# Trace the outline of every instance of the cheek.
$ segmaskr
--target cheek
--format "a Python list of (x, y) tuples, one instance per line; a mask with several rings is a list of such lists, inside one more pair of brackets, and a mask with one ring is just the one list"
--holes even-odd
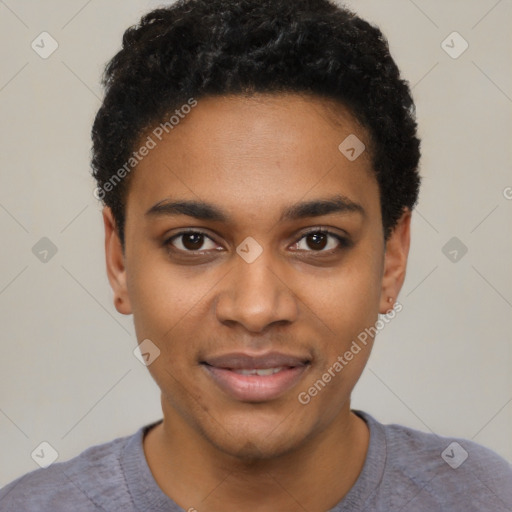
[[(315, 370), (308, 380), (306, 389), (301, 389), (311, 397), (316, 393), (322, 397), (315, 398), (316, 407), (331, 403), (341, 407), (350, 394), (366, 365), (373, 345), (371, 330), (378, 318), (381, 278), (381, 265), (378, 251), (359, 251), (351, 256), (330, 279), (323, 283), (320, 294), (318, 285), (310, 289), (318, 291), (309, 295), (310, 304), (315, 305), (312, 321), (318, 325), (317, 338), (315, 342), (316, 348), (317, 364)], [(333, 406), (331, 412), (334, 416), (339, 409)]]
[(312, 289), (318, 292), (309, 294), (309, 302), (315, 305), (311, 324), (318, 324), (317, 337), (314, 341), (316, 348), (316, 367), (300, 390), (301, 394), (297, 398), (300, 404), (305, 404), (322, 417), (322, 422), (329, 422), (336, 416), (349, 398), (367, 363), (373, 344), (371, 327), (377, 322), (380, 293), (380, 264), (374, 257), (366, 258), (359, 255), (357, 263), (345, 266), (321, 287), (321, 294), (318, 286)]
[(208, 339), (209, 328), (206, 322), (211, 322), (211, 297), (223, 274), (218, 272), (200, 272), (192, 268), (178, 268), (154, 258), (151, 262), (143, 263), (132, 269), (129, 278), (129, 291), (137, 340), (150, 339), (160, 350), (159, 357), (147, 368), (162, 390), (172, 389), (175, 396), (180, 390), (180, 383), (188, 378), (190, 370), (197, 365), (197, 351)]
[(135, 268), (131, 268), (127, 276), (128, 291), (132, 308), (134, 325), (137, 338), (139, 342), (145, 339), (150, 339), (163, 351), (167, 344), (166, 340), (171, 337), (176, 326), (190, 308), (187, 303), (188, 295), (183, 283), (178, 280), (172, 278), (167, 269), (167, 273), (157, 264), (139, 262)]
[(378, 312), (381, 290), (381, 263), (377, 252), (373, 248), (374, 252), (359, 250), (355, 252), (340, 266), (332, 271), (329, 276), (313, 279), (309, 275), (296, 289), (303, 290), (301, 298), (307, 306), (306, 311), (331, 340), (335, 337), (338, 350), (344, 346), (348, 339), (358, 335), (364, 328), (374, 324), (378, 317)]

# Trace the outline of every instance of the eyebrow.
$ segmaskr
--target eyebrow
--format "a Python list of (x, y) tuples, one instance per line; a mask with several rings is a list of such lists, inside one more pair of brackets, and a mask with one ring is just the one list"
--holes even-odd
[[(294, 204), (286, 208), (282, 213), (279, 222), (290, 220), (299, 220), (304, 218), (317, 217), (337, 213), (358, 213), (363, 217), (367, 214), (361, 205), (342, 195), (337, 195), (329, 198), (313, 200)], [(180, 200), (172, 201), (165, 199), (152, 206), (144, 215), (152, 217), (185, 215), (201, 220), (206, 220), (222, 222), (226, 223), (230, 221), (230, 216), (217, 206), (213, 204), (201, 201), (189, 200)]]

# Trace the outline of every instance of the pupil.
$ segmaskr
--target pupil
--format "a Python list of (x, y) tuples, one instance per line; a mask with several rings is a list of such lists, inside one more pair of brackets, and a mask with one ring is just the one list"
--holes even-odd
[(203, 236), (204, 235), (191, 233), (186, 235), (183, 244), (186, 248), (192, 250), (196, 250), (201, 247), (201, 246), (203, 242), (202, 238)]
[(324, 233), (314, 233), (316, 234), (309, 235), (308, 238), (313, 239), (314, 239), (314, 246), (309, 245), (311, 248), (316, 249), (323, 249), (326, 245), (326, 234)]

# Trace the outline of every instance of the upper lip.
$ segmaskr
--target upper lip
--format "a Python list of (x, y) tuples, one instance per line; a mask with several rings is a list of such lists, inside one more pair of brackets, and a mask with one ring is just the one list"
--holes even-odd
[(260, 355), (253, 355), (238, 352), (240, 353), (230, 353), (206, 358), (200, 362), (217, 368), (232, 369), (265, 369), (281, 367), (291, 367), (304, 366), (310, 362), (310, 358), (276, 352), (272, 352)]

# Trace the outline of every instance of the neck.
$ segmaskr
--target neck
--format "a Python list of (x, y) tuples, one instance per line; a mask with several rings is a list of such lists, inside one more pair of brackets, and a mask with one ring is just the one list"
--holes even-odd
[(348, 401), (338, 417), (325, 429), (292, 451), (275, 458), (256, 460), (241, 460), (220, 450), (187, 424), (173, 411), (164, 411), (164, 421), (152, 429), (144, 439), (144, 450), (148, 464), (159, 487), (184, 510), (236, 512), (245, 511), (258, 512), (279, 510), (284, 512), (302, 510), (327, 510), (333, 507), (345, 496), (356, 481), (363, 467), (369, 443), (369, 432), (365, 422), (351, 411)]

